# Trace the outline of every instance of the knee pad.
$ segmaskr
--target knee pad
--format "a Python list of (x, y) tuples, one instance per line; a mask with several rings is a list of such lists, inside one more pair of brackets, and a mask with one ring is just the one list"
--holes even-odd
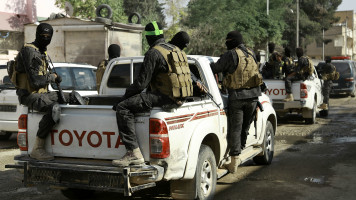
[(55, 123), (58, 123), (60, 119), (61, 109), (58, 103), (55, 103), (52, 107), (52, 118)]

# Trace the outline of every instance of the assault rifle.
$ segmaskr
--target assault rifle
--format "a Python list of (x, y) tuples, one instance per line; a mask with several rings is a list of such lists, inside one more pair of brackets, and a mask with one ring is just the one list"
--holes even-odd
[[(50, 56), (46, 54), (46, 58), (48, 58), (48, 61), (47, 59), (49, 69), (54, 71), (54, 73), (58, 76), (57, 72), (56, 71), (52, 61), (50, 57), (48, 57)], [(57, 88), (58, 88), (60, 97), (64, 103), (67, 103), (66, 99), (62, 90), (60, 86), (60, 85), (61, 84), (56, 82)], [(49, 64), (49, 63), (52, 64), (52, 69)]]
[(196, 84), (199, 83), (202, 85), (203, 90), (208, 97), (212, 100), (214, 104), (216, 104), (217, 107), (220, 108), (220, 104), (217, 103), (214, 99), (212, 95), (208, 90), (204, 84), (202, 84), (202, 82), (192, 73), (191, 72), (191, 77), (194, 83), (195, 82)]

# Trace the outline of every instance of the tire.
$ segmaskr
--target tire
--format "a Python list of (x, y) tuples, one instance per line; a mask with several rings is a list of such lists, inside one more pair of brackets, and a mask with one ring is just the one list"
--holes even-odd
[[(96, 9), (96, 13), (97, 17), (106, 18), (111, 19), (112, 17), (112, 10), (110, 6), (106, 4), (103, 4), (99, 5)], [(101, 13), (102, 9), (106, 9), (107, 10), (107, 14), (106, 16), (102, 16)]]
[(12, 133), (13, 132), (6, 132), (2, 135), (0, 135), (0, 140), (7, 140), (11, 137)]
[(128, 22), (131, 23), (132, 23), (132, 19), (135, 15), (137, 17), (137, 21), (136, 24), (141, 24), (141, 15), (139, 13), (135, 12), (131, 14), (130, 14), (128, 18)]
[(353, 90), (350, 94), (351, 97), (355, 97), (356, 95), (356, 88), (355, 86)]
[(319, 110), (319, 115), (322, 117), (327, 117), (328, 115), (328, 110), (321, 110), (320, 112)]
[(112, 20), (107, 18), (97, 17), (95, 19), (96, 22), (103, 23), (108, 25), (112, 24)]
[(261, 165), (270, 165), (273, 159), (274, 153), (274, 131), (272, 123), (269, 121), (267, 121), (265, 133), (262, 145), (263, 153), (263, 155), (254, 157), (253, 160), (256, 164)]
[(217, 170), (215, 157), (210, 147), (206, 146), (207, 145), (203, 145), (200, 147), (197, 166), (194, 179), (195, 179), (196, 189), (197, 195), (197, 199), (202, 200), (212, 200), (214, 197), (216, 187), (217, 179)]
[(316, 103), (314, 100), (313, 109), (311, 110), (312, 114), (312, 118), (305, 118), (305, 123), (308, 124), (314, 124), (316, 121)]
[(71, 188), (67, 188), (69, 189), (65, 189), (61, 190), (61, 193), (66, 197), (71, 200), (83, 200), (90, 199), (94, 196), (94, 192), (96, 191), (90, 190), (81, 189)]

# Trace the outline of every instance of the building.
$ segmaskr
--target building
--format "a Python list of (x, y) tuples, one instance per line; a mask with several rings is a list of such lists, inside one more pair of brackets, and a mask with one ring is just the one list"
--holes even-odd
[[(308, 45), (306, 49), (308, 56), (314, 59), (318, 59), (322, 60), (323, 56), (347, 56), (356, 61), (356, 32), (354, 31), (356, 28), (356, 15), (353, 10), (348, 11), (336, 11), (335, 16), (340, 18), (338, 22), (333, 25), (330, 29), (324, 32), (323, 36), (316, 39), (316, 41)], [(323, 39), (326, 43), (323, 49)]]
[(32, 23), (46, 19), (53, 13), (57, 13), (61, 12), (64, 13), (64, 11), (55, 6), (55, 0), (1, 0), (0, 7), (0, 64), (9, 60), (13, 58), (17, 53), (24, 43), (24, 24)]

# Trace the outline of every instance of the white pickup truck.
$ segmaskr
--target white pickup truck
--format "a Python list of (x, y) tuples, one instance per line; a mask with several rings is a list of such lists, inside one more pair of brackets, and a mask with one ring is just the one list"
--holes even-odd
[[(143, 61), (143, 57), (117, 58), (110, 61), (103, 77), (99, 95), (90, 97), (89, 105), (61, 105), (60, 121), (53, 129), (46, 141), (46, 150), (55, 156), (55, 161), (37, 161), (30, 158), (29, 154), (33, 148), (39, 121), (44, 113), (28, 112), (22, 114), (19, 119), (18, 144), (22, 153), (14, 158), (16, 164), (5, 166), (9, 168), (18, 168), (24, 172), (24, 182), (26, 186), (43, 184), (60, 187), (64, 195), (69, 197), (74, 194), (79, 196), (84, 194), (82, 190), (95, 190), (120, 192), (129, 197), (133, 192), (146, 188), (155, 186), (157, 182), (170, 182), (171, 196), (176, 199), (212, 199), (215, 191), (217, 179), (228, 172), (223, 166), (230, 161), (227, 151), (227, 96), (221, 94), (209, 64), (218, 58), (202, 56), (188, 56), (190, 69), (208, 88), (216, 103), (211, 100), (207, 95), (191, 97), (178, 108), (165, 108), (155, 107), (149, 112), (135, 115), (136, 135), (145, 160), (145, 164), (125, 167), (115, 167), (111, 165), (111, 160), (121, 158), (127, 152), (120, 139), (117, 126), (115, 113), (112, 109), (112, 105), (117, 101), (118, 97), (124, 94), (125, 88), (131, 84), (137, 75)], [(259, 99), (265, 111), (258, 110), (256, 125), (252, 122), (246, 146), (241, 155), (242, 163), (252, 159), (258, 164), (270, 164), (273, 158), (274, 148), (274, 137), (277, 126), (276, 115), (268, 97), (263, 94)]]
[[(273, 104), (274, 109), (279, 117), (283, 117), (285, 114), (294, 112), (301, 113), (307, 124), (314, 124), (316, 120), (316, 113), (319, 109), (317, 108), (323, 103), (322, 86), (322, 81), (324, 80), (318, 78), (317, 72), (314, 67), (314, 72), (307, 80), (303, 81), (296, 81), (292, 83), (292, 93), (295, 101), (284, 102), (283, 99), (286, 98), (285, 81), (283, 80), (265, 79), (263, 80), (267, 86), (268, 89), (264, 93), (269, 96)], [(323, 115), (324, 114), (321, 110), (320, 114)]]
[[(18, 131), (18, 125), (17, 121), (21, 113), (23, 113), (28, 109), (23, 106), (19, 104), (18, 99), (14, 85), (12, 84), (8, 75), (6, 65), (0, 65), (0, 140), (5, 140), (9, 138), (12, 134)], [(62, 77), (62, 81), (61, 86), (64, 92), (70, 92), (75, 89), (76, 91), (83, 96), (93, 95), (97, 95), (96, 84), (96, 79), (94, 70), (96, 70), (95, 66), (85, 64), (63, 63), (53, 63), (57, 73)], [(56, 84), (51, 84), (48, 88), (50, 91), (57, 90)]]

